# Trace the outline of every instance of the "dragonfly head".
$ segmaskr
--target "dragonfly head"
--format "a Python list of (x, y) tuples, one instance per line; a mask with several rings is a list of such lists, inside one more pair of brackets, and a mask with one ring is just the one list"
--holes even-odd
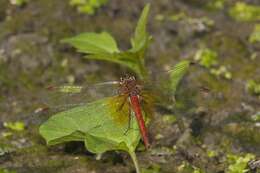
[(134, 76), (130, 76), (126, 75), (128, 76), (122, 77), (120, 79), (120, 83), (119, 81), (120, 87), (119, 92), (122, 94), (135, 95), (139, 95), (141, 91), (141, 89), (139, 85), (138, 85), (136, 80)]

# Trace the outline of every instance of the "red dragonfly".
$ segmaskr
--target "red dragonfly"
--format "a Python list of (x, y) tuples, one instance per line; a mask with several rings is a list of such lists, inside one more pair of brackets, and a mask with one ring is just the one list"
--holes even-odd
[[(146, 128), (144, 119), (142, 113), (142, 109), (140, 103), (140, 98), (145, 97), (141, 95), (141, 93), (142, 89), (140, 85), (138, 85), (136, 80), (134, 76), (130, 76), (130, 77), (121, 78), (119, 83), (120, 85), (120, 90), (119, 88), (120, 95), (121, 95), (125, 96), (125, 100), (129, 99), (130, 101), (130, 107), (134, 111), (139, 127), (140, 132), (142, 137), (142, 139), (146, 148), (149, 148), (150, 144), (149, 142), (147, 128)], [(129, 119), (130, 121), (130, 116), (132, 115), (129, 115)]]

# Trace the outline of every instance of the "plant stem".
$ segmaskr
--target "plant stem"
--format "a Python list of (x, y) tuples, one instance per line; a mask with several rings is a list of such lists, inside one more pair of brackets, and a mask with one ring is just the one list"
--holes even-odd
[(135, 169), (136, 169), (136, 173), (141, 173), (137, 158), (135, 152), (130, 151), (129, 153), (134, 163)]

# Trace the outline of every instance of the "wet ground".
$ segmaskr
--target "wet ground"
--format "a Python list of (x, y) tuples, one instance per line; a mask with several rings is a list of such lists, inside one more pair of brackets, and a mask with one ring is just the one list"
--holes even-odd
[[(151, 12), (149, 20), (148, 29), (153, 37), (153, 41), (148, 51), (146, 61), (152, 75), (156, 75), (159, 68), (164, 70), (184, 59), (194, 60), (194, 56), (198, 49), (208, 48), (217, 52), (219, 66), (223, 65), (232, 76), (218, 75), (211, 73), (212, 69), (203, 67), (191, 67), (178, 89), (176, 96), (177, 102), (173, 111), (160, 108), (156, 110), (155, 119), (150, 126), (150, 134), (152, 141), (152, 148), (148, 151), (143, 151), (140, 146), (137, 154), (141, 167), (152, 173), (161, 172), (166, 173), (203, 171), (209, 173), (220, 172), (228, 172), (231, 164), (228, 155), (243, 156), (249, 152), (256, 157), (260, 157), (260, 102), (259, 93), (251, 93), (246, 90), (247, 81), (252, 80), (260, 81), (260, 43), (250, 43), (248, 39), (258, 21), (237, 21), (229, 15), (229, 10), (235, 5), (236, 1), (227, 1), (222, 8), (214, 7), (205, 1), (180, 0), (176, 1), (165, 0), (159, 1), (129, 1), (111, 0), (104, 6), (98, 9), (95, 15), (81, 14), (67, 2), (60, 0), (43, 0), (31, 1), (20, 7), (12, 5), (8, 1), (0, 0), (0, 109), (0, 171), (23, 173), (71, 172), (80, 173), (86, 172), (107, 173), (135, 172), (131, 159), (126, 153), (116, 152), (110, 152), (103, 154), (101, 158), (84, 150), (83, 143), (70, 143), (49, 148), (38, 132), (38, 128), (50, 115), (36, 116), (32, 113), (46, 96), (43, 89), (50, 84), (56, 83), (61, 84), (73, 81), (77, 84), (92, 83), (115, 80), (129, 71), (112, 63), (82, 59), (83, 56), (67, 45), (61, 44), (59, 40), (85, 32), (99, 32), (105, 30), (113, 35), (123, 50), (130, 48), (129, 39), (133, 33), (136, 22), (145, 3), (151, 2)], [(11, 128), (5, 123), (18, 121), (25, 125), (24, 129)], [(260, 5), (259, 1), (247, 0), (246, 2), (256, 6)], [(168, 116), (177, 118), (177, 121), (169, 122)], [(210, 91), (201, 91), (201, 86), (205, 88)]]

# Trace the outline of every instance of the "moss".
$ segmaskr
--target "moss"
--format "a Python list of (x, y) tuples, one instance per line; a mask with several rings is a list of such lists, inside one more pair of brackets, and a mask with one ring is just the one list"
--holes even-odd
[(107, 3), (107, 0), (70, 0), (70, 5), (75, 6), (76, 6), (78, 11), (82, 13), (91, 14), (93, 15), (97, 9), (101, 7), (103, 5)]
[(4, 169), (0, 168), (0, 173), (15, 173), (17, 172), (12, 170), (6, 169)]
[(249, 154), (242, 155), (228, 154), (227, 157), (227, 161), (229, 164), (228, 168), (227, 173), (243, 173), (248, 172), (247, 166), (248, 168), (248, 163), (249, 161), (254, 159), (255, 157), (255, 155), (251, 154), (247, 153)]
[(260, 24), (256, 24), (254, 28), (254, 30), (251, 34), (249, 38), (249, 42), (254, 43), (260, 42)]
[(18, 121), (16, 122), (4, 122), (3, 126), (4, 124), (4, 128), (5, 127), (15, 131), (23, 131), (25, 128), (25, 124), (22, 122)]
[(10, 3), (13, 5), (21, 6), (24, 5), (30, 1), (28, 0), (10, 0)]
[(212, 50), (207, 48), (202, 48), (204, 49), (199, 49), (196, 53), (194, 59), (199, 62), (199, 64), (203, 66), (204, 67), (209, 68), (218, 64), (218, 56), (216, 52)]
[(246, 85), (246, 88), (249, 93), (253, 95), (260, 95), (260, 83), (258, 83), (254, 80), (249, 80)]
[(260, 137), (259, 128), (253, 126), (253, 124), (249, 123), (230, 123), (223, 128), (225, 133), (226, 133), (234, 137), (241, 142), (242, 145), (252, 146), (253, 145), (260, 145)]
[(226, 67), (227, 66), (222, 66), (224, 65), (220, 66), (219, 68), (214, 68), (210, 70), (211, 74), (216, 75), (214, 76), (221, 77), (222, 76), (226, 79), (231, 79), (232, 77), (232, 76), (231, 72), (228, 71)]
[(219, 10), (224, 8), (226, 1), (227, 0), (211, 0), (211, 1), (207, 3), (207, 8), (214, 10)]
[(179, 173), (205, 173), (205, 171), (201, 170), (203, 169), (198, 168), (195, 166), (194, 166), (187, 162), (183, 161), (181, 165), (177, 166), (179, 167), (177, 168)]
[(258, 6), (250, 5), (243, 2), (237, 2), (234, 7), (232, 7), (229, 11), (230, 16), (234, 18), (235, 20), (240, 21), (255, 21), (260, 20), (260, 7)]

